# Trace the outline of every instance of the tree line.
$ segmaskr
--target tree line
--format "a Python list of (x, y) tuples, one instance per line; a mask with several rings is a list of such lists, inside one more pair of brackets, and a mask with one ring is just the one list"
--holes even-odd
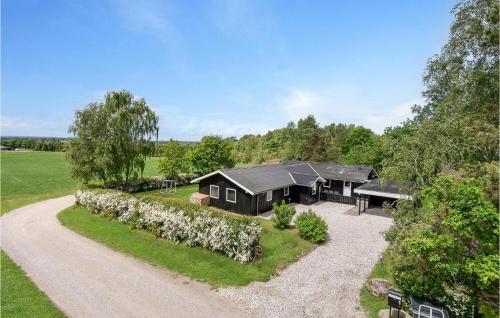
[(372, 165), (379, 169), (382, 160), (381, 145), (381, 137), (369, 129), (362, 126), (339, 124), (334, 123), (320, 127), (314, 116), (310, 115), (296, 122), (291, 122), (284, 128), (270, 131), (263, 135), (246, 135), (238, 139), (232, 139), (234, 147), (233, 153), (236, 161), (243, 163), (252, 163), (273, 162), (287, 160), (331, 161), (343, 163)]
[(0, 144), (10, 150), (21, 149), (37, 151), (51, 151), (58, 152), (65, 151), (65, 141), (60, 139), (50, 138), (5, 138), (5, 137), (1, 139)]

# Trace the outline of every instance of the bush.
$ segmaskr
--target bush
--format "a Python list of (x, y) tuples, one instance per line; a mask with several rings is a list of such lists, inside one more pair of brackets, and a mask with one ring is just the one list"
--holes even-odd
[[(162, 176), (153, 176), (149, 177), (146, 177), (133, 180), (118, 182), (109, 182), (98, 187), (106, 189), (119, 190), (123, 192), (132, 193), (155, 190), (160, 189), (164, 186), (163, 181), (167, 179)], [(186, 175), (181, 175), (173, 179), (176, 183), (176, 187), (178, 187), (189, 184), (191, 177)], [(83, 187), (88, 188), (88, 186), (86, 185)]]
[(190, 246), (201, 246), (215, 252), (223, 253), (236, 260), (243, 262), (247, 262), (253, 259), (261, 236), (261, 225), (246, 217), (229, 216), (221, 212), (216, 212), (201, 206), (176, 202), (178, 201), (164, 202), (141, 200), (130, 195), (116, 191), (104, 190), (80, 190), (75, 194), (77, 203), (96, 213), (109, 217), (117, 218), (120, 222), (131, 224), (135, 227), (147, 230), (160, 237), (178, 242), (184, 242)]
[(292, 220), (294, 214), (296, 213), (295, 208), (287, 205), (283, 199), (281, 206), (274, 202), (273, 206), (274, 216), (272, 220), (274, 222), (274, 226), (279, 229), (283, 229), (287, 228)]
[(319, 216), (313, 212), (310, 208), (308, 211), (303, 213), (297, 218), (296, 223), (301, 238), (308, 240), (314, 243), (320, 243), (326, 241), (328, 227), (327, 223)]

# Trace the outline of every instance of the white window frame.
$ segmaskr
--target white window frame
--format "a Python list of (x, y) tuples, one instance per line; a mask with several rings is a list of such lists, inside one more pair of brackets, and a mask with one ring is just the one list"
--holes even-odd
[[(229, 202), (236, 203), (237, 191), (234, 189), (230, 188), (226, 188), (226, 201)], [(228, 197), (228, 192), (230, 191), (234, 191), (234, 201), (229, 200)]]
[(316, 187), (317, 189), (317, 185), (315, 182), (314, 185), (312, 187), (312, 195), (316, 195), (317, 190)]
[(272, 201), (273, 194), (273, 190), (269, 190), (271, 191), (266, 191), (266, 202), (268, 202)]
[(289, 196), (289, 187), (284, 187), (284, 196)]
[(324, 183), (324, 187), (327, 188), (331, 188), (331, 179), (327, 179), (327, 182)]
[[(210, 197), (215, 199), (219, 199), (219, 186), (215, 185), (210, 185), (210, 191), (209, 189), (210, 195)], [(217, 194), (215, 197), (212, 193), (212, 187), (217, 188)]]

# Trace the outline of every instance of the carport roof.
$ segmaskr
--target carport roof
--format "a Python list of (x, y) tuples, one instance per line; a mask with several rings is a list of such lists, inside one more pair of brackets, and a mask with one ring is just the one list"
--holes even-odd
[(388, 181), (382, 182), (378, 179), (374, 179), (354, 189), (354, 193), (362, 194), (371, 195), (389, 198), (412, 200), (412, 197), (409, 193), (410, 183), (406, 182), (405, 183), (401, 183), (394, 181)]

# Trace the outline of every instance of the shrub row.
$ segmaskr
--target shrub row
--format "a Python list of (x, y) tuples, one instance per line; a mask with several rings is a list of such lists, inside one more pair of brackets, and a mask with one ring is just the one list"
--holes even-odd
[(152, 232), (157, 236), (177, 242), (184, 242), (190, 246), (201, 246), (215, 252), (219, 252), (241, 262), (247, 262), (253, 260), (261, 235), (261, 225), (248, 218), (233, 216), (218, 212), (199, 206), (176, 202), (162, 202), (143, 200), (138, 199), (128, 194), (109, 190), (80, 190), (75, 194), (77, 203), (87, 208), (92, 212), (116, 218), (121, 222), (132, 224), (135, 228), (145, 229)]
[[(162, 187), (162, 183), (165, 179), (165, 177), (159, 176), (152, 176), (126, 182), (111, 182), (104, 185), (103, 184), (103, 188), (110, 189), (118, 190), (123, 192), (132, 193), (159, 189)], [(190, 181), (191, 180), (183, 177), (177, 177), (176, 180), (176, 187), (181, 186), (189, 184)]]

